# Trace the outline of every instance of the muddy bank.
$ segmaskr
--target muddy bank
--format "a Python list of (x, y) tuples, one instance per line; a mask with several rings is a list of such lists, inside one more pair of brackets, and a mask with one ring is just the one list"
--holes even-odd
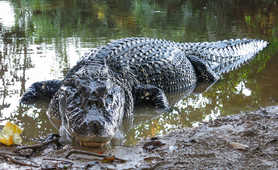
[(136, 147), (125, 147), (119, 146), (104, 152), (100, 151), (93, 152), (82, 150), (80, 153), (80, 148), (74, 148), (70, 146), (66, 146), (59, 148), (54, 140), (43, 146), (24, 149), (21, 148), (0, 146), (0, 169), (14, 168), (31, 169), (29, 168), (40, 169), (72, 169), (81, 167), (85, 169), (180, 169), (184, 168), (191, 169), (193, 168), (200, 169), (214, 168), (219, 169), (273, 169), (278, 168), (278, 106), (274, 106), (265, 108), (252, 112), (219, 118), (213, 121), (206, 123), (202, 123), (199, 127), (193, 128), (187, 128), (172, 132), (166, 136), (154, 138), (142, 141)]
[(236, 169), (240, 168), (261, 169), (278, 168), (278, 106), (274, 107), (269, 107), (253, 112), (224, 117), (218, 119), (204, 124), (196, 128), (190, 128), (170, 133), (169, 135), (162, 137), (161, 141), (167, 143), (173, 143), (173, 145), (168, 145), (164, 147), (168, 149), (159, 148), (154, 151), (162, 160), (158, 160), (151, 164), (145, 164), (146, 167), (159, 168), (171, 168), (175, 169), (184, 168), (193, 169), (191, 168), (204, 169), (208, 168), (225, 169)]

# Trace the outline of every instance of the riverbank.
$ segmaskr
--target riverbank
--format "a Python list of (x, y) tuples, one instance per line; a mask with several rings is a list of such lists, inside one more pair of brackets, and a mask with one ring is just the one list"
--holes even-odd
[(80, 152), (79, 148), (74, 148), (70, 146), (66, 146), (58, 150), (55, 140), (49, 143), (46, 147), (28, 148), (20, 151), (14, 147), (6, 147), (0, 144), (0, 169), (17, 168), (28, 169), (32, 168), (36, 169), (69, 169), (82, 167), (84, 169), (150, 169), (205, 169), (209, 168), (224, 169), (237, 169), (241, 168), (258, 169), (273, 169), (278, 168), (278, 106), (273, 106), (260, 109), (256, 111), (219, 118), (213, 121), (203, 123), (199, 126), (194, 128), (187, 128), (171, 132), (165, 136), (149, 139), (142, 141), (134, 147), (126, 147), (118, 146), (103, 153), (97, 151), (94, 155), (87, 151)]

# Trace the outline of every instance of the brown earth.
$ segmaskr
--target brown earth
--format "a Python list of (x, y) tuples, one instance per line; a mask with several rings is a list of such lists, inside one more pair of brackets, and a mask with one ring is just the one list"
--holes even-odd
[(13, 168), (30, 169), (122, 169), (278, 169), (278, 106), (263, 108), (253, 112), (243, 113), (231, 116), (221, 117), (213, 121), (206, 123), (202, 123), (199, 127), (193, 128), (187, 128), (172, 132), (165, 136), (150, 139), (142, 141), (134, 147), (128, 147), (118, 146), (108, 150), (103, 153), (81, 150), (78, 148), (70, 146), (65, 146), (61, 149), (57, 149), (56, 140), (55, 138), (47, 143), (35, 145), (30, 148), (23, 148), (22, 146), (14, 147), (10, 147), (0, 146), (0, 169), (9, 169)]

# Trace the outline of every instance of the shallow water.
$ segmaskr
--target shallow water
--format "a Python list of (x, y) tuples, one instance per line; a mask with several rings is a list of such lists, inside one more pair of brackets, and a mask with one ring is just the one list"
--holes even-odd
[(277, 77), (278, 59), (278, 3), (274, 1), (256, 1), (250, 0), (242, 1), (236, 0), (186, 1), (176, 0), (168, 1), (164, 0), (160, 1), (135, 0), (131, 1), (90, 1), (68, 0), (51, 1), (41, 0), (1, 0), (0, 5), (0, 120), (0, 126), (9, 120), (21, 126), (24, 130), (23, 134), (25, 142), (30, 143), (31, 139), (40, 137), (52, 132), (57, 132), (50, 124), (45, 114), (48, 105), (43, 103), (32, 106), (20, 106), (18, 102), (21, 95), (33, 82), (51, 79), (62, 79), (68, 69), (74, 65), (78, 59), (92, 48), (102, 45), (111, 40), (131, 36), (144, 36), (160, 38), (177, 41), (213, 41), (234, 38), (250, 38), (263, 39), (270, 42), (269, 47), (262, 52), (251, 62), (240, 69), (227, 74), (209, 90), (201, 94), (192, 94), (176, 103), (172, 112), (163, 113), (141, 108), (137, 110), (135, 117), (136, 126), (130, 130), (126, 137), (126, 145), (133, 145), (141, 138), (168, 133), (172, 129), (198, 125), (198, 122), (213, 119), (221, 115), (230, 115), (243, 111), (254, 110), (260, 107), (278, 104), (278, 81)]

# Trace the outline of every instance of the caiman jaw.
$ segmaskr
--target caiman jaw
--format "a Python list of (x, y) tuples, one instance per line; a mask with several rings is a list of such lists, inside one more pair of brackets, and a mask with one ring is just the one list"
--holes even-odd
[(84, 138), (80, 136), (76, 138), (75, 137), (73, 142), (77, 145), (87, 147), (103, 147), (109, 144), (111, 140), (111, 138), (107, 137), (95, 137), (91, 138), (85, 137)]
[(110, 142), (112, 138), (113, 137), (109, 137), (93, 136), (81, 136), (76, 134), (72, 134), (73, 138), (73, 141), (72, 142), (76, 145), (87, 147), (103, 147), (109, 144), (110, 144)]
[(110, 142), (111, 141), (101, 142), (102, 143), (98, 142), (86, 141), (79, 141), (79, 146), (90, 147), (103, 147), (109, 144)]

